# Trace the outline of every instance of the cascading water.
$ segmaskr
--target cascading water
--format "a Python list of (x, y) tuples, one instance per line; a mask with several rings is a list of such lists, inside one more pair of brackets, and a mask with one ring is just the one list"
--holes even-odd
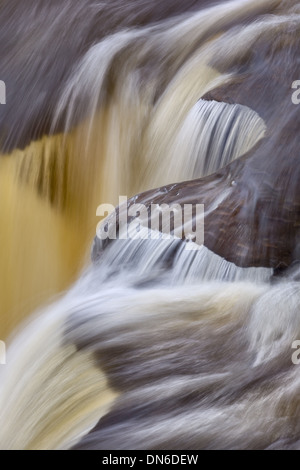
[[(239, 268), (204, 250), (188, 251), (180, 240), (117, 240), (105, 251), (101, 260), (86, 272), (66, 296), (42, 312), (18, 336), (7, 353), (8, 367), (2, 371), (1, 418), (0, 440), (2, 448), (67, 448), (77, 444), (79, 448), (119, 449), (190, 448), (274, 448), (298, 446), (298, 426), (296, 416), (299, 380), (296, 367), (291, 362), (291, 345), (300, 333), (299, 305), (300, 297), (297, 283), (284, 281), (270, 285), (271, 269)], [(110, 408), (106, 416), (83, 441), (80, 440)]]
[[(267, 255), (273, 246), (265, 234), (275, 232), (277, 220), (286, 220), (286, 206), (296, 231), (298, 210), (296, 156), (289, 166), (275, 166), (277, 153), (285, 163), (292, 154), (298, 123), (290, 97), (291, 83), (299, 77), (288, 74), (297, 58), (292, 38), (300, 36), (300, 10), (297, 1), (259, 0), (227, 1), (211, 6), (205, 0), (167, 3), (123, 0), (64, 2), (31, 2), (26, 11), (20, 2), (4, 2), (0, 7), (0, 38), (7, 46), (0, 59), (0, 79), (7, 81), (7, 104), (0, 106), (1, 157), (0, 162), (1, 235), (0, 252), (1, 341), (7, 338), (6, 365), (0, 365), (0, 449), (254, 449), (299, 449), (299, 373), (292, 359), (293, 343), (300, 338), (299, 296), (297, 246), (293, 250), (294, 265), (286, 269), (286, 263), (247, 261), (251, 257), (250, 240), (253, 236), (258, 247), (265, 243)], [(188, 199), (195, 178), (203, 178), (204, 192), (190, 198), (204, 205), (204, 220), (227, 220), (231, 228), (238, 214), (250, 223), (237, 222), (233, 234), (222, 227), (214, 235), (221, 241), (210, 249), (211, 225), (204, 238), (204, 245), (194, 250), (186, 250), (187, 242), (178, 238), (142, 237), (145, 227), (128, 239), (118, 239), (106, 244), (95, 239), (91, 264), (88, 256), (97, 225), (96, 208), (103, 203), (117, 204), (120, 195), (130, 196), (149, 190), (141, 202), (166, 201), (179, 182), (186, 182), (175, 195), (181, 205)], [(224, 245), (237, 253), (237, 263), (221, 256)], [(246, 262), (240, 259), (245, 237), (250, 242)], [(236, 188), (242, 187), (239, 177), (246, 183), (238, 203), (233, 199)], [(255, 161), (248, 173), (239, 169), (249, 161)], [(260, 189), (270, 213), (260, 207)], [(269, 72), (276, 83), (264, 81)], [(284, 64), (282, 78), (275, 71)], [(34, 315), (20, 322), (38, 307)], [(277, 172), (275, 183), (270, 176)], [(281, 47), (286, 53), (281, 60)]]

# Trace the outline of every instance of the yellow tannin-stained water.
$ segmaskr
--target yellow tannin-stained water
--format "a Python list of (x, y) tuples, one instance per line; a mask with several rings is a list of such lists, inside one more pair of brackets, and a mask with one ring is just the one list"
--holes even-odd
[[(63, 2), (29, 2), (26, 8), (14, 0), (0, 5), (0, 36), (7, 44), (0, 61), (0, 79), (6, 83), (6, 104), (0, 104), (0, 351), (0, 412), (0, 449), (299, 449), (299, 372), (292, 358), (300, 333), (297, 235), (299, 202), (296, 195), (298, 172), (294, 152), (299, 121), (292, 100), (292, 82), (298, 78), (297, 46), (300, 41), (300, 10), (297, 1), (254, 0), (165, 2), (130, 0)], [(209, 202), (196, 195), (197, 203), (204, 204), (204, 220), (210, 220), (203, 246), (187, 251), (185, 240), (143, 236), (145, 227), (131, 238), (93, 243), (98, 222), (97, 207), (102, 204), (117, 205), (120, 196), (132, 197), (149, 190), (141, 201), (166, 203), (177, 183), (185, 182), (177, 197), (179, 205), (195, 199), (188, 186), (201, 177), (209, 189)], [(281, 248), (282, 262), (273, 259), (273, 245), (265, 235), (269, 232), (283, 238), (280, 222), (286, 220), (286, 209), (291, 219), (291, 233), (296, 232), (293, 250)], [(261, 263), (236, 262), (223, 256), (223, 247), (243, 248), (251, 261), (250, 238), (266, 248)], [(210, 250), (211, 220), (227, 220), (230, 232), (213, 233), (220, 241)], [(221, 194), (211, 196), (222, 180), (229, 183)], [(244, 246), (245, 230), (249, 235), (249, 250)], [(238, 206), (233, 195), (242, 187)], [(242, 215), (250, 227), (234, 220)], [(283, 163), (276, 166), (277, 153)], [(291, 256), (292, 267), (284, 261)]]

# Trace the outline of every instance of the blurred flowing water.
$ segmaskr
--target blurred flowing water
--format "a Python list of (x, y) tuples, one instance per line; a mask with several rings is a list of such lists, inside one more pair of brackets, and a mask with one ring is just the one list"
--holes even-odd
[[(5, 46), (0, 58), (1, 79), (7, 82), (7, 105), (0, 107), (1, 144), (0, 175), (1, 214), (0, 273), (1, 324), (0, 339), (10, 336), (5, 367), (0, 365), (0, 448), (5, 449), (54, 449), (71, 448), (124, 449), (299, 448), (299, 373), (292, 361), (292, 342), (300, 337), (298, 265), (279, 278), (270, 267), (239, 267), (204, 247), (190, 252), (182, 240), (114, 240), (92, 265), (88, 258), (97, 223), (96, 210), (100, 203), (118, 204), (119, 195), (131, 196), (153, 188), (210, 175), (256, 148), (270, 132), (268, 113), (259, 112), (244, 102), (205, 100), (205, 95), (219, 87), (238, 86), (240, 77), (247, 76), (247, 64), (256, 52), (256, 44), (294, 29), (300, 32), (300, 8), (296, 1), (255, 0), (225, 1), (213, 5), (205, 1), (172, 2), (115, 0), (110, 1), (50, 2), (2, 2), (0, 9), (0, 40)], [(272, 102), (282, 92), (268, 84), (272, 89)], [(258, 61), (262, 75), (269, 64)]]

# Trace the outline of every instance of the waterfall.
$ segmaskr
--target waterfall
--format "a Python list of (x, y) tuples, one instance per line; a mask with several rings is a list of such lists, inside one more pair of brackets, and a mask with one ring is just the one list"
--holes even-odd
[[(295, 359), (300, 338), (298, 241), (299, 237), (298, 142), (300, 112), (292, 101), (293, 85), (300, 77), (299, 58), (300, 7), (295, 0), (164, 1), (96, 0), (48, 2), (12, 0), (1, 4), (0, 102), (0, 449), (299, 449), (299, 376)], [(169, 239), (142, 224), (139, 231), (106, 243), (99, 241), (97, 207), (102, 204), (117, 206), (120, 195), (150, 204), (153, 198), (167, 204), (171, 189), (176, 204), (188, 202), (193, 181), (199, 180), (205, 189), (192, 198), (204, 206), (204, 224), (218, 216), (225, 223), (215, 226), (216, 250), (207, 247), (211, 231), (205, 233), (203, 245), (187, 250), (187, 242), (174, 234)], [(244, 243), (252, 237), (259, 248), (263, 243), (269, 255), (278, 241), (283, 259), (289, 255), (294, 264), (258, 261), (238, 265), (220, 254), (224, 245), (251, 256), (251, 247)], [(286, 242), (292, 238), (293, 251)], [(99, 227), (106, 230), (107, 219)], [(239, 188), (238, 202), (233, 198)], [(274, 244), (267, 235), (274, 234)]]
[(87, 270), (68, 293), (34, 317), (16, 337), (8, 351), (6, 367), (1, 370), (1, 420), (0, 440), (2, 448), (61, 449), (70, 447), (107, 449), (222, 448), (280, 448), (287, 439), (287, 447), (298, 447), (298, 427), (294, 415), (297, 406), (299, 381), (297, 369), (291, 362), (291, 345), (300, 333), (299, 309), (300, 297), (297, 283), (284, 280), (270, 284), (271, 269), (236, 268), (207, 250), (187, 251), (181, 240), (155, 240), (149, 245), (148, 240), (117, 240), (106, 250), (98, 263)]

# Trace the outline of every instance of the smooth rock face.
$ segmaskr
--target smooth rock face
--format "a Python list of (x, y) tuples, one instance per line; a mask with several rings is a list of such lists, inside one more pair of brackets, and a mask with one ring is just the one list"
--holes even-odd
[[(215, 4), (206, 0), (150, 0), (103, 0), (35, 2), (27, 0), (5, 25), (16, 4), (13, 0), (1, 4), (3, 56), (0, 62), (9, 83), (7, 108), (1, 108), (0, 121), (3, 125), (2, 152), (21, 147), (52, 129), (64, 131), (0, 159), (1, 167), (5, 233), (2, 292), (11, 294), (9, 279), (25, 292), (22, 303), (18, 291), (17, 304), (27, 305), (28, 285), (42, 292), (40, 281), (73, 271), (72, 266), (87, 236), (87, 226), (95, 230), (97, 205), (119, 195), (141, 193), (118, 208), (117, 215), (138, 203), (147, 205), (143, 224), (148, 224), (150, 205), (203, 203), (205, 210), (205, 246), (195, 253), (188, 252), (185, 241), (138, 240), (96, 241), (92, 250), (95, 261), (101, 256), (101, 263), (89, 267), (72, 289), (19, 333), (9, 349), (0, 394), (0, 448), (149, 449), (262, 449), (299, 448), (299, 373), (292, 346), (300, 337), (299, 245), (298, 240), (298, 151), (299, 107), (292, 103), (292, 81), (300, 79), (299, 58), (300, 9), (297, 0), (234, 0), (218, 4), (202, 16), (187, 11), (198, 6)], [(187, 174), (191, 153), (211, 164), (214, 147), (230, 157), (238, 139), (253, 137), (249, 120), (239, 133), (238, 120), (206, 108), (226, 107), (225, 102), (248, 108), (263, 121), (264, 139), (248, 147), (211, 171), (198, 174)], [(192, 114), (195, 134), (180, 132), (201, 100), (202, 106), (201, 120)], [(53, 126), (53, 112), (58, 100), (61, 119)], [(191, 152), (176, 150), (176, 142), (189, 143)], [(213, 145), (205, 145), (197, 138), (200, 133), (211, 138)], [(167, 19), (149, 31), (143, 27)], [(99, 67), (105, 63), (105, 72), (99, 81)], [(17, 265), (19, 278), (7, 267)], [(108, 35), (106, 44), (95, 44)], [(272, 269), (245, 266), (268, 266)]]
[(192, 181), (170, 185), (141, 194), (128, 203), (160, 204), (185, 203), (203, 204), (208, 208), (229, 189), (229, 195), (205, 216), (205, 245), (214, 252), (239, 266), (259, 266), (284, 268), (299, 257), (300, 193), (298, 188), (300, 180), (299, 149), (300, 107), (292, 103), (292, 84), (300, 75), (300, 62), (297, 54), (300, 49), (299, 23), (281, 25), (276, 35), (262, 34), (252, 50), (243, 56), (232, 57), (231, 61), (217, 59), (212, 65), (222, 72), (234, 73), (234, 79), (226, 85), (220, 87), (201, 97), (203, 99), (242, 104), (256, 111), (265, 121), (267, 125), (266, 136), (250, 152), (208, 177)]
[[(275, 267), (281, 263), (289, 265), (298, 255), (300, 194), (298, 188), (300, 179), (298, 134), (300, 123), (300, 108), (292, 103), (292, 83), (300, 74), (298, 54), (300, 44), (299, 33), (299, 25), (282, 27), (278, 35), (267, 39), (263, 37), (255, 46), (251, 57), (245, 59), (246, 63), (240, 63), (236, 81), (229, 85), (214, 90), (202, 98), (243, 104), (249, 106), (263, 117), (267, 125), (267, 136), (246, 156), (228, 166), (224, 171), (225, 180), (233, 179), (236, 183), (233, 194), (224, 212), (231, 216), (226, 229), (218, 213), (222, 213), (223, 207), (215, 213), (217, 221), (208, 220), (207, 243), (217, 251), (238, 264), (249, 265), (262, 265)], [(215, 240), (212, 229), (214, 225), (220, 236), (223, 228), (233, 244), (231, 248), (219, 241)]]

